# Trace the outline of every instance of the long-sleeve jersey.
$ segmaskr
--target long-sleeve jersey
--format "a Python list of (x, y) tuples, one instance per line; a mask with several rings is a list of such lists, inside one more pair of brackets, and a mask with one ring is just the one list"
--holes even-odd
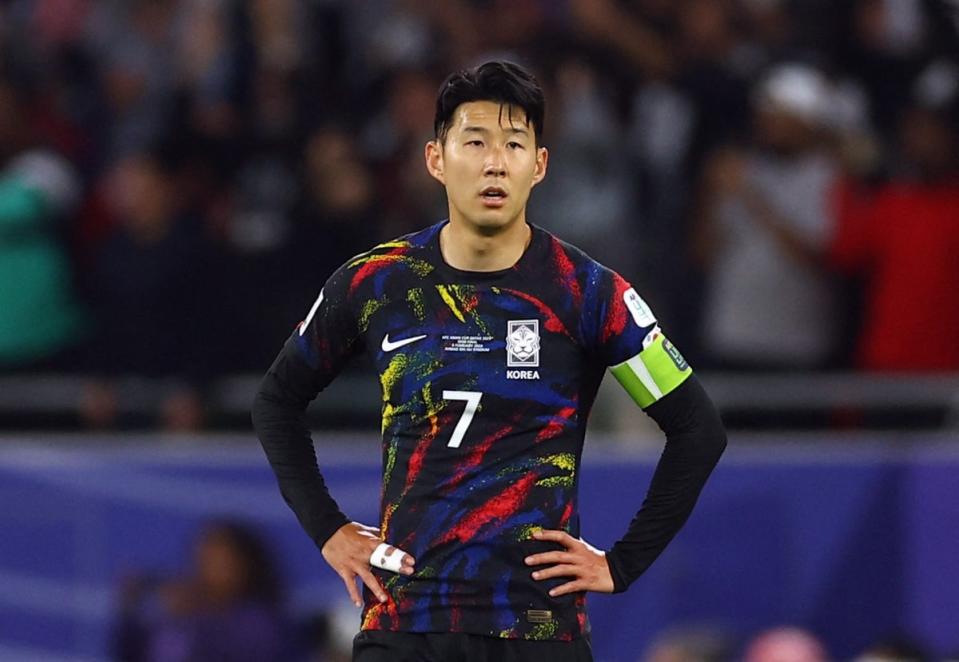
[[(379, 528), (383, 538), (416, 558), (415, 574), (404, 576), (374, 569), (390, 597), (381, 605), (367, 589), (361, 628), (419, 632), (464, 632), (508, 638), (573, 639), (589, 631), (583, 593), (552, 597), (547, 592), (569, 578), (535, 581), (523, 560), (530, 554), (558, 548), (557, 544), (533, 540), (536, 529), (563, 529), (578, 538), (577, 484), (587, 419), (605, 369), (609, 368), (640, 406), (653, 411), (670, 392), (689, 391), (694, 402), (707, 401), (685, 360), (662, 334), (650, 309), (622, 277), (535, 225), (525, 254), (512, 268), (495, 272), (465, 272), (445, 264), (439, 246), (440, 223), (352, 258), (333, 274), (267, 374), (255, 408), (255, 423), (283, 492), (306, 530), (320, 546), (347, 520), (326, 491), (300, 413), (354, 355), (365, 352), (372, 358), (382, 386), (382, 490)], [(608, 556), (618, 591), (624, 589), (658, 554), (685, 519), (722, 448), (714, 442), (680, 470), (656, 471), (663, 499), (648, 501), (625, 539)]]

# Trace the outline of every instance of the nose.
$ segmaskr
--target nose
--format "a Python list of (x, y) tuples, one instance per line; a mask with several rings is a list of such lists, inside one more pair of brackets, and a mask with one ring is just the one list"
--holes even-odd
[(493, 147), (489, 152), (484, 167), (484, 175), (489, 176), (497, 176), (502, 177), (506, 175), (506, 163), (504, 150), (499, 147)]

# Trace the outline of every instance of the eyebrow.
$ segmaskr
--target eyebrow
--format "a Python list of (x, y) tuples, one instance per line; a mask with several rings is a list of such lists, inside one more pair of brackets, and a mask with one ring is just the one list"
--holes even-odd
[[(463, 132), (473, 132), (485, 134), (490, 133), (490, 130), (484, 127), (474, 126), (467, 126), (463, 128)], [(525, 128), (511, 127), (503, 129), (510, 133), (528, 135), (528, 132)]]

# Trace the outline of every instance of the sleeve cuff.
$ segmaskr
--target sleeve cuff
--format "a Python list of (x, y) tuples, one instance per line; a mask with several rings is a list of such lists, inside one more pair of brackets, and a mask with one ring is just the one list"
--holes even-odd
[(313, 538), (317, 548), (321, 550), (328, 540), (343, 526), (351, 521), (346, 515), (338, 511), (337, 512), (324, 519), (324, 520), (318, 528)]
[(613, 593), (621, 593), (626, 591), (629, 587), (629, 583), (624, 577), (618, 552), (615, 548), (606, 552), (606, 556), (607, 562), (614, 585)]

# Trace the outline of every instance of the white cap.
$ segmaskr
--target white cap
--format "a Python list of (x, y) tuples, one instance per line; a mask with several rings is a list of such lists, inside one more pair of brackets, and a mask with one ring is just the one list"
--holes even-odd
[(831, 104), (830, 99), (831, 95), (829, 83), (820, 72), (809, 66), (798, 64), (783, 64), (774, 67), (766, 75), (757, 88), (756, 101), (760, 108), (780, 111), (797, 117), (810, 124), (820, 125), (827, 122)]
[(22, 184), (40, 192), (57, 213), (66, 213), (72, 210), (81, 199), (81, 184), (75, 169), (66, 159), (52, 151), (37, 149), (20, 154), (9, 163), (7, 172), (20, 180)]

